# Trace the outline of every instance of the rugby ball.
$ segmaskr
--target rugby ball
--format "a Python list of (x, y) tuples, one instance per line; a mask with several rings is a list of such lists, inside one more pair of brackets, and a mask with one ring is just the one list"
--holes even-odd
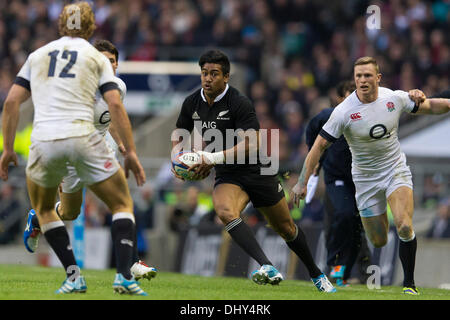
[(200, 162), (200, 156), (196, 153), (189, 151), (182, 151), (174, 156), (172, 159), (172, 166), (175, 172), (182, 177), (187, 180), (195, 180), (193, 177), (195, 173), (192, 171), (188, 171), (189, 167)]

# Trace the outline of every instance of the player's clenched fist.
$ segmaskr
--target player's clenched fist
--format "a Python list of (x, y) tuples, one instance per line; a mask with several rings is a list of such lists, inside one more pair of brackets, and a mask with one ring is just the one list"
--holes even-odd
[(408, 92), (409, 98), (413, 101), (414, 101), (416, 105), (419, 105), (426, 100), (426, 96), (421, 90), (417, 89), (413, 89)]

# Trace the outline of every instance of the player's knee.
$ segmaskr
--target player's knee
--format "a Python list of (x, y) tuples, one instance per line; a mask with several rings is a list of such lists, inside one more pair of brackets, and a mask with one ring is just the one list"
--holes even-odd
[(232, 221), (233, 220), (239, 217), (239, 213), (237, 214), (232, 210), (231, 206), (230, 206), (226, 204), (216, 204), (215, 209), (217, 215), (220, 219), (225, 225)]
[(411, 225), (404, 223), (406, 224), (402, 224), (397, 227), (397, 232), (400, 239), (407, 239), (411, 238), (413, 233), (413, 229)]
[(60, 220), (68, 221), (72, 221), (76, 219), (79, 215), (80, 213), (80, 209), (76, 210), (75, 210), (69, 206), (70, 207), (65, 207), (60, 204), (59, 204), (57, 212), (58, 216), (62, 219)]

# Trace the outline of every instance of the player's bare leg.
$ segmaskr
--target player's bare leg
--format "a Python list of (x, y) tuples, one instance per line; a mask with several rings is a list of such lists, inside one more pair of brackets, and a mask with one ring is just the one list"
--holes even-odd
[(306, 238), (303, 232), (294, 222), (290, 214), (286, 198), (282, 198), (277, 204), (269, 207), (262, 207), (258, 209), (266, 218), (270, 225), (286, 242), (289, 248), (296, 253), (299, 258), (305, 265), (313, 282), (320, 291), (329, 292), (335, 292), (335, 289), (317, 266), (312, 255), (307, 243)]
[(134, 262), (134, 258), (136, 245), (136, 229), (133, 208), (133, 202), (123, 170), (120, 169), (114, 174), (104, 181), (88, 186), (108, 207), (113, 215), (111, 229), (114, 246), (116, 253), (116, 264), (117, 274), (113, 286), (115, 292), (124, 293), (128, 292), (139, 295), (147, 295), (143, 290), (139, 288), (131, 273), (131, 268)]
[(404, 273), (403, 292), (409, 294), (418, 294), (414, 281), (415, 257), (416, 257), (417, 243), (413, 227), (412, 220), (414, 208), (413, 193), (412, 189), (406, 186), (402, 186), (397, 189), (387, 198), (392, 211), (398, 235), (400, 239), (399, 250), (399, 255), (402, 265)]
[(414, 208), (413, 194), (413, 190), (408, 187), (402, 186), (395, 190), (388, 198), (388, 202), (392, 211), (394, 219), (395, 224), (397, 229), (398, 235), (401, 239), (411, 239), (414, 234), (412, 220)]
[(383, 247), (387, 243), (388, 237), (389, 222), (386, 211), (383, 214), (371, 217), (360, 217), (365, 231), (370, 241), (374, 246), (378, 248)]
[(54, 209), (54, 205), (57, 191), (57, 187), (46, 188), (37, 184), (27, 177), (27, 187), (32, 207), (35, 208), (41, 231), (44, 235), (47, 241), (54, 251), (64, 268), (67, 277), (63, 284), (57, 293), (86, 292), (86, 287), (84, 279), (80, 274), (80, 270), (76, 262), (70, 243), (70, 239), (64, 224), (57, 215)]
[(27, 178), (26, 181), (31, 204), (36, 211), (37, 216), (40, 224), (42, 226), (49, 223), (60, 221), (60, 219), (54, 210), (54, 204), (56, 196), (57, 187), (51, 188), (45, 188), (35, 183), (31, 179)]
[(80, 209), (82, 205), (83, 197), (83, 193), (82, 189), (72, 193), (65, 193), (60, 189), (59, 195), (60, 199), (58, 207), (56, 209), (59, 216), (62, 220), (66, 221), (70, 221), (74, 220), (78, 217), (80, 213)]
[(213, 195), (213, 202), (215, 210), (218, 216), (225, 225), (240, 217), (240, 214), (250, 200), (246, 192), (243, 191), (239, 186), (232, 184), (220, 184), (214, 188)]
[(226, 230), (237, 244), (249, 255), (261, 265), (261, 269), (252, 274), (252, 280), (258, 284), (267, 284), (265, 283), (277, 284), (283, 279), (280, 273), (275, 269), (270, 261), (267, 257), (258, 243), (252, 231), (244, 221), (240, 218), (240, 214), (243, 210), (249, 201), (249, 195), (237, 185), (224, 183), (215, 187), (213, 193), (213, 201), (215, 210), (218, 216), (224, 224)]

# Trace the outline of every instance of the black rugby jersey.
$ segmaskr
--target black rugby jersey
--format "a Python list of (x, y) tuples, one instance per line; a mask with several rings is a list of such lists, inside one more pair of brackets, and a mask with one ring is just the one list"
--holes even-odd
[[(186, 98), (183, 103), (176, 125), (177, 128), (188, 130), (190, 132), (195, 129), (201, 131), (202, 137), (206, 137), (205, 133), (209, 129), (215, 129), (221, 132), (223, 139), (223, 150), (207, 150), (214, 152), (222, 151), (234, 146), (237, 144), (237, 139), (228, 139), (227, 143), (226, 129), (231, 129), (235, 130), (239, 129), (246, 130), (250, 129), (259, 130), (259, 123), (256, 116), (255, 110), (249, 98), (245, 96), (232, 86), (227, 85), (225, 91), (215, 99), (213, 105), (209, 106), (201, 88)], [(215, 166), (216, 172), (216, 176), (229, 172), (243, 171), (248, 172), (259, 172), (260, 166), (259, 160), (257, 164), (219, 164)], [(206, 145), (215, 142), (203, 139)]]
[[(333, 183), (337, 180), (343, 180), (352, 183), (351, 167), (352, 159), (351, 153), (348, 145), (343, 135), (333, 143), (330, 147), (326, 149), (320, 160), (324, 170), (324, 179), (326, 184)], [(311, 149), (324, 124), (326, 123), (333, 112), (334, 108), (326, 108), (309, 121), (306, 131), (306, 143), (310, 149)]]

